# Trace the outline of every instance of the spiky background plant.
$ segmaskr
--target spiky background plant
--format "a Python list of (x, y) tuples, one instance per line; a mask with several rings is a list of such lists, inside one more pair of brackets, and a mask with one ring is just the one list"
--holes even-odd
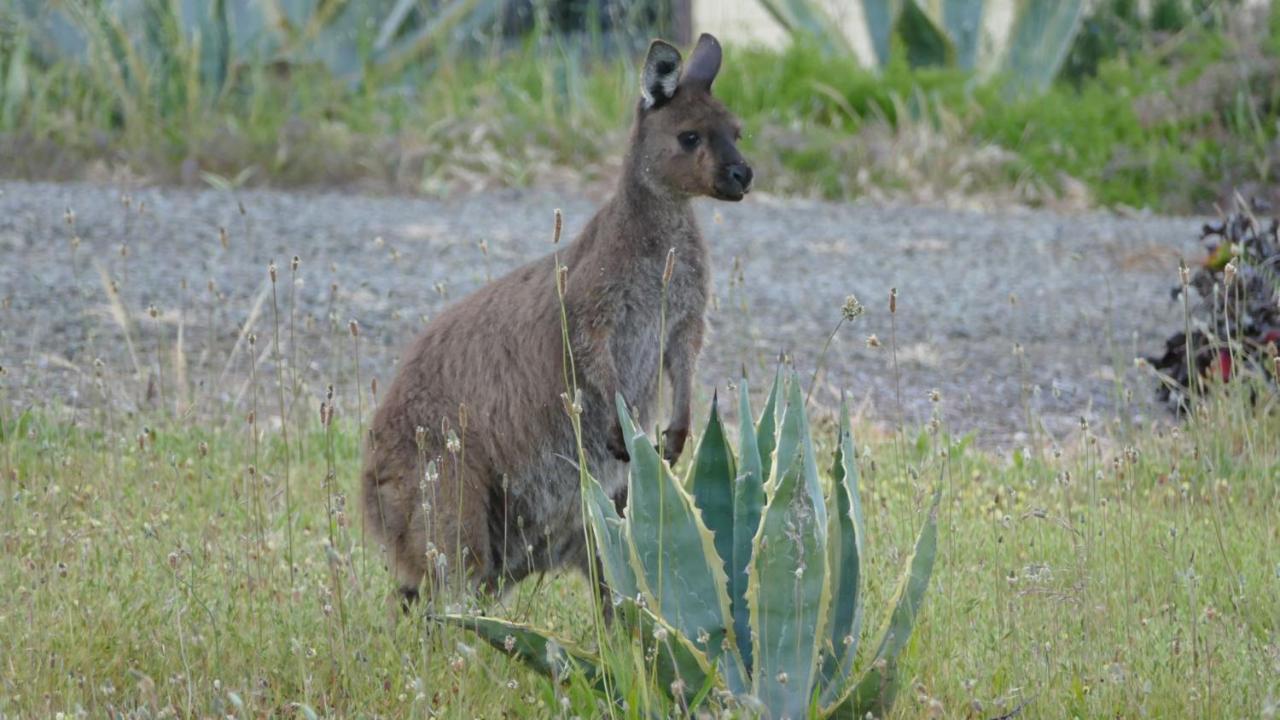
[[(842, 408), (839, 438), (828, 484), (822, 482), (798, 380), (783, 381), (779, 374), (759, 421), (753, 427), (745, 380), (740, 387), (740, 439), (736, 457), (714, 404), (684, 483), (677, 480), (644, 433), (635, 426), (620, 397), (617, 405), (631, 455), (628, 508), (623, 519), (595, 479), (587, 477), (584, 488), (589, 526), (604, 575), (614, 594), (615, 622), (645, 659), (649, 679), (674, 704), (688, 710), (716, 690), (729, 701), (772, 718), (881, 716), (891, 706), (897, 686), (897, 658), (909, 639), (935, 560), (937, 493), (895, 594), (873, 655), (857, 663), (864, 609), (862, 583), (864, 532), (855, 450), (846, 407)], [(610, 654), (586, 651), (530, 627), (496, 619), (454, 615), (439, 620), (469, 628), (495, 647), (559, 681), (576, 670), (605, 694), (621, 668), (610, 667)]]
[[(1088, 4), (1082, 0), (1033, 0), (1013, 4), (1013, 8), (999, 8), (1000, 3), (987, 0), (864, 0), (843, 10), (853, 14), (853, 24), (866, 33), (878, 67), (890, 65), (897, 43), (912, 66), (954, 66), (986, 76), (1006, 74), (1026, 89), (1043, 90), (1056, 77), (1079, 30)], [(854, 51), (845, 31), (849, 24), (845, 17), (836, 18), (827, 10), (841, 5), (813, 0), (760, 0), (761, 5), (788, 32), (812, 37), (830, 54), (850, 54)], [(1008, 9), (1012, 15), (1006, 22), (1001, 9)]]

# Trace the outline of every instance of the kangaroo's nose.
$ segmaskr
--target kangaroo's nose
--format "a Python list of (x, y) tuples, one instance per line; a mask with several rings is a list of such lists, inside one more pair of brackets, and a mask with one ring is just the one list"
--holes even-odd
[(741, 188), (745, 193), (750, 187), (753, 177), (753, 172), (750, 166), (743, 163), (733, 165), (730, 169), (730, 176)]

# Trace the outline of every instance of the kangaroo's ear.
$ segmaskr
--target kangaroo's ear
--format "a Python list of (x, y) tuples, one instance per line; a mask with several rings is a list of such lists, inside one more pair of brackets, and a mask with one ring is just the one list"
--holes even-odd
[(678, 85), (682, 60), (680, 53), (675, 47), (661, 40), (654, 40), (649, 48), (642, 73), (642, 106), (645, 110), (662, 106), (674, 95)]
[(705, 92), (710, 92), (711, 85), (719, 71), (722, 61), (722, 49), (716, 38), (709, 34), (704, 33), (700, 36), (696, 46), (692, 53), (688, 66), (680, 82), (681, 86), (695, 87)]

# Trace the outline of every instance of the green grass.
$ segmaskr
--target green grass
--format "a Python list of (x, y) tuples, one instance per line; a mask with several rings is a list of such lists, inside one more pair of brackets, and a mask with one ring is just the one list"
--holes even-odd
[[(21, 36), (0, 37), (0, 75), (6, 91), (0, 110), (0, 156), (10, 176), (65, 177), (124, 172), (167, 181), (292, 185), (353, 184), (400, 191), (434, 193), (496, 185), (526, 186), (566, 177), (589, 181), (609, 178), (622, 150), (636, 94), (635, 58), (592, 59), (556, 42), (538, 42), (415, 68), (403, 79), (370, 74), (358, 82), (336, 80), (319, 66), (240, 64), (222, 87), (201, 81), (198, 51), (177, 41), (165, 62), (109, 54), (102, 39), (91, 64), (39, 65)], [(985, 197), (1035, 204), (1052, 201), (1063, 191), (1063, 173), (1082, 182), (1097, 204), (1143, 206), (1172, 212), (1205, 209), (1231, 185), (1272, 182), (1271, 149), (1280, 115), (1274, 72), (1279, 22), (1272, 28), (1190, 27), (1174, 37), (1100, 60), (1096, 75), (1060, 81), (1039, 97), (1011, 94), (999, 79), (981, 81), (956, 70), (910, 69), (902, 59), (877, 74), (800, 41), (783, 52), (730, 47), (716, 90), (747, 126), (742, 149), (757, 164), (763, 190), (838, 199), (881, 194), (910, 199)]]
[[(350, 416), (327, 431), (316, 420), (298, 421), (290, 434), (295, 576), (290, 578), (285, 520), (283, 437), (274, 431), (212, 419), (125, 416), (106, 407), (73, 417), (52, 407), (36, 412), (5, 408), (0, 460), (3, 486), (0, 633), (6, 650), (0, 668), (0, 714), (22, 717), (145, 711), (153, 715), (422, 715), (430, 708), (447, 717), (597, 715), (591, 694), (576, 684), (557, 690), (458, 630), (429, 629), (416, 619), (390, 624), (386, 597), (391, 583), (375, 554), (364, 551), (357, 511), (358, 428)], [(917, 531), (931, 486), (944, 487), (938, 562), (923, 613), (905, 656), (905, 684), (893, 716), (991, 717), (1027, 702), (1025, 717), (1271, 717), (1280, 698), (1280, 535), (1277, 531), (1280, 420), (1273, 407), (1253, 408), (1238, 395), (1218, 399), (1183, 427), (1118, 436), (1089, 433), (1059, 455), (997, 457), (939, 433), (875, 435), (861, 461), (869, 540), (871, 629)], [(567, 575), (521, 585), (495, 614), (555, 629), (591, 645), (590, 598), (580, 577)], [(657, 700), (642, 678), (629, 678), (631, 707)], [(818, 434), (829, 445), (830, 425)]]

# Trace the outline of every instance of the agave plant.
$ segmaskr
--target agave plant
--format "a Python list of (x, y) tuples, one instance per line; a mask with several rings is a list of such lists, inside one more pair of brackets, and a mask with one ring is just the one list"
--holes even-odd
[[(911, 65), (947, 65), (975, 71), (981, 75), (1008, 74), (1029, 87), (1044, 87), (1056, 76), (1080, 27), (1086, 4), (1083, 0), (1023, 0), (1013, 3), (999, 3), (995, 0), (866, 0), (846, 6), (855, 12), (854, 22), (837, 22), (823, 9), (836, 4), (811, 0), (759, 0), (768, 13), (790, 33), (801, 32), (816, 39), (829, 52), (853, 53), (852, 44), (842, 29), (851, 25), (864, 32), (877, 65), (888, 64), (895, 35), (902, 43)], [(1011, 5), (1011, 17), (996, 5)]]
[(38, 0), (14, 0), (14, 19), (29, 42), (34, 56), (44, 64), (66, 59), (85, 64), (95, 62), (94, 52), (104, 53), (113, 62), (137, 74), (143, 66), (180, 62), (192, 64), (202, 85), (217, 93), (237, 65), (269, 62), (282, 65), (321, 64), (340, 79), (359, 80), (368, 69), (389, 74), (439, 53), (442, 47), (453, 47), (458, 39), (494, 23), (504, 4), (499, 0), (447, 0), (425, 3), (415, 0), (125, 0), (45, 2)]
[[(739, 388), (741, 426), (736, 457), (714, 404), (684, 483), (678, 481), (618, 398), (618, 410), (631, 456), (628, 508), (623, 518), (594, 478), (584, 479), (584, 502), (595, 550), (616, 602), (615, 622), (651, 661), (655, 688), (681, 707), (693, 707), (715, 689), (730, 692), (738, 704), (772, 718), (880, 716), (892, 703), (897, 685), (897, 659), (909, 638), (935, 562), (937, 493), (871, 655), (857, 662), (863, 619), (864, 526), (854, 445), (846, 407), (842, 408), (839, 439), (826, 488), (822, 482), (798, 381), (783, 382), (779, 373), (760, 419), (753, 427), (745, 380)], [(575, 669), (603, 692), (610, 684), (609, 656), (587, 651), (526, 626), (497, 619), (452, 615), (437, 620), (470, 629), (492, 645), (556, 680)]]

